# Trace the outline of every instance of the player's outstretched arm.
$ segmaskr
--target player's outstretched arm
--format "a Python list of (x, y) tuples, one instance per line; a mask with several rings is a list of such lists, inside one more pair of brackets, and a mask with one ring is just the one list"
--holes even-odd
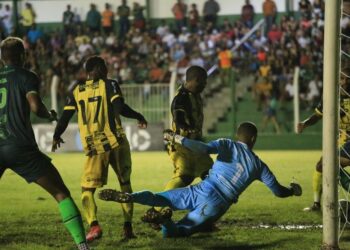
[(181, 144), (192, 151), (196, 153), (207, 154), (212, 153), (213, 149), (208, 144), (198, 141), (189, 139), (177, 134), (171, 130), (169, 129), (168, 129), (163, 132), (163, 136), (164, 140), (169, 142)]
[(54, 110), (48, 111), (42, 100), (37, 92), (31, 92), (26, 95), (31, 111), (39, 117), (41, 118), (48, 119), (51, 121), (57, 120), (57, 115), (55, 111)]
[(148, 123), (142, 114), (137, 112), (134, 110), (129, 106), (125, 103), (124, 103), (121, 110), (121, 115), (127, 118), (135, 119), (139, 122), (138, 123), (139, 128), (147, 128)]
[(64, 132), (66, 129), (68, 125), (70, 120), (74, 114), (75, 112), (75, 110), (71, 109), (67, 110), (64, 110), (63, 113), (56, 126), (53, 138), (52, 148), (51, 151), (54, 152), (61, 146), (61, 143), (65, 143), (64, 142), (61, 137), (61, 136)]
[(279, 183), (274, 175), (268, 167), (264, 162), (260, 161), (260, 165), (261, 171), (260, 180), (272, 191), (274, 195), (280, 198), (285, 198), (291, 196), (301, 196), (302, 192), (302, 189), (300, 185), (296, 183), (292, 182), (289, 187), (286, 187), (280, 184)]
[(312, 126), (318, 122), (318, 121), (322, 119), (322, 115), (318, 114), (319, 113), (315, 113), (308, 118), (302, 122), (298, 123), (297, 127), (297, 131), (298, 133), (302, 133), (304, 129), (310, 126)]
[(280, 198), (284, 198), (292, 196), (301, 196), (302, 192), (302, 189), (300, 185), (296, 183), (291, 183), (289, 187), (284, 187), (286, 186), (280, 185), (278, 182), (268, 188), (274, 193), (274, 195)]

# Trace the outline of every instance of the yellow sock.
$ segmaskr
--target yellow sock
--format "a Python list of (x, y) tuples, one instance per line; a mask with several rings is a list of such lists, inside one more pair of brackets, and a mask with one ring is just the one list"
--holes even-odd
[[(133, 203), (121, 203), (122, 211), (123, 211), (124, 221), (127, 222), (132, 222), (133, 212)], [(126, 184), (124, 185), (120, 185), (121, 191), (123, 192), (132, 193), (132, 189), (130, 184)]]
[(313, 174), (313, 188), (314, 198), (314, 202), (320, 202), (322, 189), (322, 173), (321, 173), (316, 170), (315, 170)]
[(97, 221), (97, 217), (96, 215), (97, 211), (97, 207), (94, 199), (94, 195), (93, 192), (89, 191), (83, 191), (82, 196), (82, 210), (83, 214), (87, 221), (90, 226), (93, 221)]

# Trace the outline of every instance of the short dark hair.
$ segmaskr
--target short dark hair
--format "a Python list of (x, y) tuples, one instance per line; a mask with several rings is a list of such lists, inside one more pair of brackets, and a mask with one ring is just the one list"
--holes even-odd
[(246, 121), (248, 122), (242, 122), (239, 126), (237, 131), (237, 135), (244, 136), (242, 137), (248, 138), (257, 137), (257, 133), (258, 133), (256, 125), (252, 122)]
[(85, 64), (85, 68), (86, 72), (91, 72), (97, 68), (106, 65), (104, 59), (99, 56), (91, 56), (86, 60)]
[(187, 69), (186, 74), (186, 81), (197, 80), (198, 78), (202, 78), (207, 77), (207, 73), (205, 69), (199, 66), (191, 66), (191, 67)]
[(23, 43), (23, 40), (17, 37), (7, 37), (6, 39), (2, 41), (0, 45), (1, 57), (4, 61), (11, 61), (12, 63), (16, 63), (21, 62), (22, 58), (22, 55), (24, 55), (25, 51)]

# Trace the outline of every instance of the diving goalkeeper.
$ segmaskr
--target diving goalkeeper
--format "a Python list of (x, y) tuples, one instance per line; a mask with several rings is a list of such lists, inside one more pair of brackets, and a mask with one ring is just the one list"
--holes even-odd
[[(167, 131), (163, 134), (165, 140), (180, 144), (196, 153), (218, 154), (217, 158), (208, 177), (198, 184), (182, 188), (175, 189), (157, 193), (153, 193), (149, 191), (143, 191), (130, 194), (109, 189), (101, 190), (98, 197), (103, 200), (123, 203), (134, 202), (145, 205), (154, 206), (170, 207), (172, 209), (164, 209), (159, 213), (150, 213), (142, 218), (145, 222), (162, 224), (163, 237), (184, 237), (200, 231), (208, 225), (218, 220), (229, 208), (233, 203), (237, 203), (240, 194), (255, 180), (260, 180), (278, 197), (301, 196), (302, 190), (299, 184), (294, 183), (288, 188), (280, 185), (275, 177), (266, 164), (259, 159), (252, 150), (255, 144), (257, 137), (257, 129), (254, 123), (249, 122), (245, 122), (239, 125), (237, 134), (238, 141), (227, 139), (220, 139), (212, 141), (207, 144), (186, 138), (182, 136), (175, 134), (171, 131)], [(182, 219), (176, 223), (171, 220), (172, 210), (189, 210), (190, 212)]]

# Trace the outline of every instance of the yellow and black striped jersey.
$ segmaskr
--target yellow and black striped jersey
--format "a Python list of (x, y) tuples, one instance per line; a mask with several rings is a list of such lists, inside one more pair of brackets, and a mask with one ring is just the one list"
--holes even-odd
[(121, 124), (120, 117), (116, 118), (114, 112), (113, 113), (112, 101), (118, 98), (122, 98), (122, 94), (118, 84), (116, 81), (108, 79), (100, 79), (96, 81), (88, 80), (82, 84), (78, 84), (73, 90), (66, 103), (65, 110), (76, 110), (78, 113), (78, 123), (81, 140), (84, 150), (87, 155), (94, 155), (103, 153), (112, 149), (118, 146), (118, 139), (122, 136), (123, 132)]
[(196, 94), (192, 93), (183, 87), (180, 87), (177, 92), (172, 102), (171, 107), (171, 111), (173, 119), (172, 125), (173, 131), (181, 135), (191, 139), (197, 139), (197, 140), (202, 138), (203, 114), (203, 103), (200, 94)]
[[(340, 138), (340, 143), (341, 145), (350, 140), (350, 96), (344, 93), (342, 94), (341, 92), (339, 103), (340, 107), (339, 108), (339, 118)], [(322, 116), (323, 114), (323, 101), (321, 101), (317, 106), (315, 109), (316, 113)], [(347, 93), (350, 93), (350, 84), (346, 89)]]

